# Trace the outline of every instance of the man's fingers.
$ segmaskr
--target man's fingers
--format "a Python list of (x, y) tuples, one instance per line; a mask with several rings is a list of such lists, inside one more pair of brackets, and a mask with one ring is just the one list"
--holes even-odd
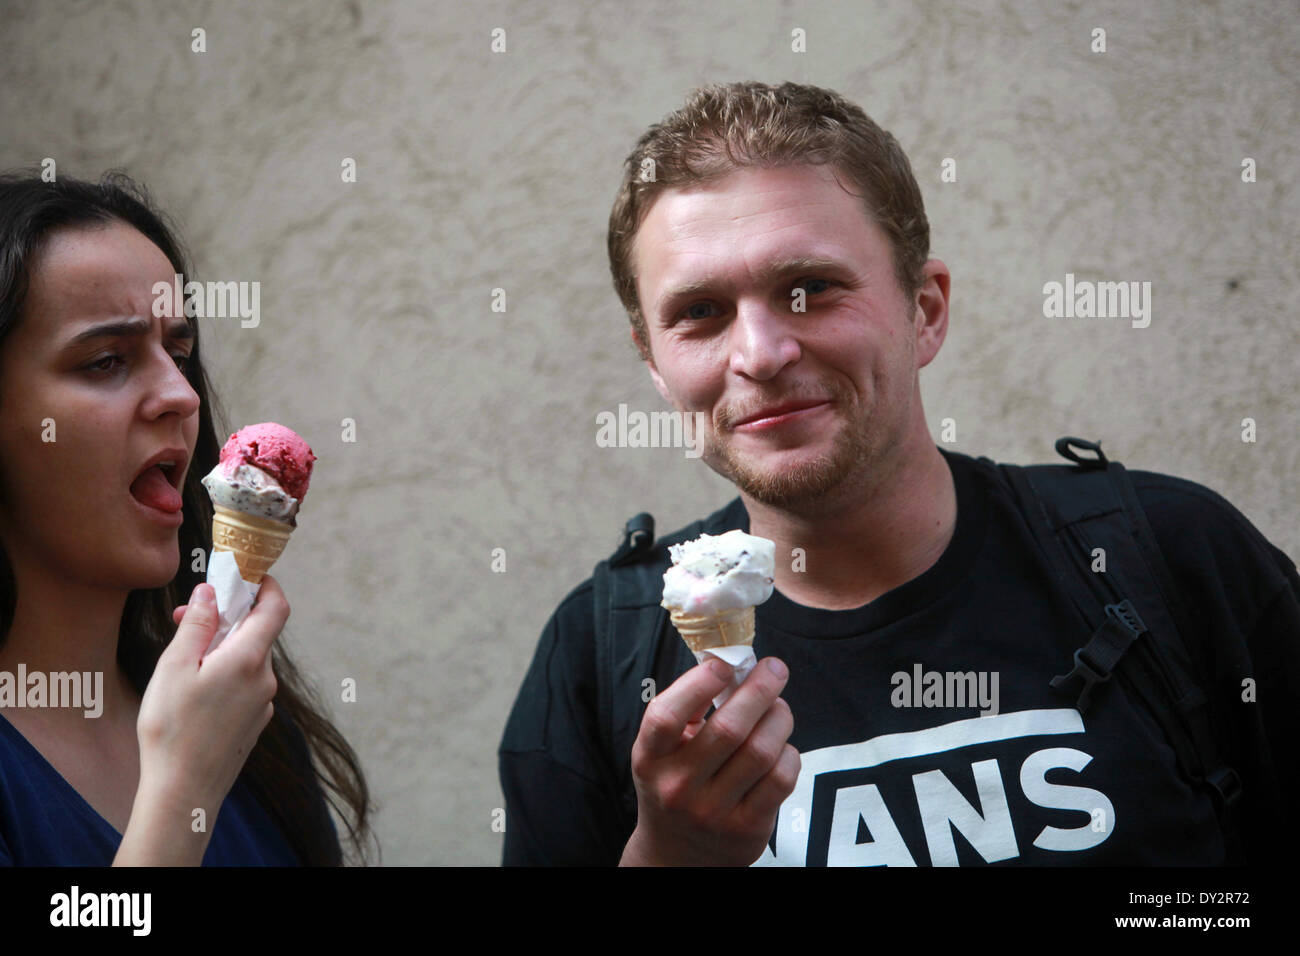
[(704, 727), (689, 744), (700, 752), (700, 768), (710, 776), (714, 775), (746, 740), (783, 690), (788, 678), (788, 670), (777, 658), (766, 658), (758, 663), (742, 685), (706, 723)]
[(705, 717), (711, 705), (711, 702), (701, 707), (699, 711), (695, 714), (687, 724), (683, 734), (683, 740), (689, 740), (693, 738), (705, 724)]
[(691, 721), (702, 718), (712, 700), (730, 681), (732, 668), (724, 662), (711, 659), (687, 672), (661, 693), (657, 694), (647, 707), (638, 736), (638, 743), (647, 757), (662, 757), (675, 751), (681, 743), (682, 734)]
[(752, 819), (763, 820), (772, 818), (792, 792), (797, 782), (801, 767), (801, 759), (794, 747), (787, 743), (783, 748), (780, 757), (772, 770), (759, 780), (738, 805), (737, 812)]
[(793, 728), (793, 716), (787, 703), (779, 697), (764, 715), (749, 736), (723, 765), (711, 783), (710, 789), (722, 803), (728, 806), (738, 804), (753, 787), (777, 765)]

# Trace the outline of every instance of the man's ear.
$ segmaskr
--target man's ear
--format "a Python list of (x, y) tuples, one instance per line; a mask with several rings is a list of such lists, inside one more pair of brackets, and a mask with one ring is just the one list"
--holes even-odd
[(651, 356), (650, 350), (646, 342), (635, 326), (629, 326), (629, 332), (631, 340), (639, 355), (644, 360), (649, 361)]
[(645, 362), (654, 383), (659, 393), (668, 404), (676, 407), (671, 398), (670, 394), (664, 381), (655, 366), (652, 358), (647, 358)]
[(917, 341), (916, 357), (918, 369), (927, 366), (936, 356), (946, 337), (950, 296), (950, 274), (945, 264), (937, 259), (930, 259), (925, 263), (922, 274), (923, 285), (916, 295), (914, 318)]
[(660, 374), (655, 366), (652, 354), (648, 346), (638, 334), (636, 328), (630, 328), (630, 333), (634, 345), (638, 350), (645, 364), (658, 391), (665, 401), (673, 405), (669, 392)]

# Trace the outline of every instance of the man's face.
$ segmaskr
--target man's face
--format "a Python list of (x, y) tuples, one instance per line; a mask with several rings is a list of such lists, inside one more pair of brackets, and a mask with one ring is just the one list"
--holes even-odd
[[(639, 300), (647, 323), (650, 371), (662, 395), (682, 412), (704, 412), (710, 424), (702, 457), (757, 501), (798, 512), (808, 510), (833, 490), (851, 491), (884, 470), (894, 467), (910, 430), (924, 429), (916, 373), (936, 354), (946, 328), (946, 272), (936, 259), (927, 264), (927, 277), (942, 271), (942, 316), (934, 322), (935, 283), (930, 282), (918, 300), (906, 301), (895, 280), (888, 239), (868, 218), (861, 201), (840, 187), (828, 165), (741, 169), (704, 185), (666, 191), (655, 200), (637, 235), (633, 251)], [(796, 311), (798, 290), (802, 290), (805, 311)]]

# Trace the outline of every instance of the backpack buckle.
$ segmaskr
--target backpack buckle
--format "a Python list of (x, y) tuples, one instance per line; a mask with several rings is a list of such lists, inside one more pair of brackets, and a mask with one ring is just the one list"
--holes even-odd
[(1078, 648), (1074, 654), (1075, 667), (1067, 674), (1054, 677), (1050, 682), (1050, 686), (1055, 689), (1059, 688), (1072, 678), (1077, 676), (1083, 680), (1084, 686), (1077, 699), (1078, 710), (1082, 713), (1088, 709), (1090, 695), (1094, 685), (1100, 683), (1104, 683), (1110, 680), (1112, 676), (1110, 672), (1103, 672), (1083, 657), (1086, 648)]
[[(1095, 684), (1110, 681), (1112, 674), (1112, 668), (1130, 644), (1148, 631), (1132, 602), (1127, 599), (1105, 606), (1105, 619), (1086, 646), (1076, 649), (1074, 656), (1075, 666), (1069, 673), (1054, 677), (1049, 685), (1056, 690), (1076, 675), (1084, 680), (1084, 685), (1077, 702), (1080, 713), (1087, 711), (1090, 694)], [(1098, 653), (1103, 658), (1099, 662)]]
[(1232, 807), (1239, 799), (1243, 791), (1243, 787), (1240, 777), (1231, 767), (1223, 766), (1207, 775), (1205, 780), (1211, 785), (1220, 812)]
[(643, 512), (628, 520), (625, 526), (623, 540), (618, 549), (610, 559), (611, 566), (618, 566), (639, 555), (652, 549), (654, 542), (654, 520), (651, 514)]
[(1148, 629), (1132, 603), (1128, 598), (1117, 603), (1105, 606), (1106, 615), (1120, 624), (1136, 639), (1147, 633)]
[[(1101, 450), (1100, 442), (1094, 442), (1074, 437), (1067, 436), (1059, 439), (1055, 442), (1055, 449), (1061, 456), (1088, 469), (1105, 468), (1109, 461)], [(1074, 447), (1094, 452), (1096, 457), (1081, 457), (1075, 452)]]

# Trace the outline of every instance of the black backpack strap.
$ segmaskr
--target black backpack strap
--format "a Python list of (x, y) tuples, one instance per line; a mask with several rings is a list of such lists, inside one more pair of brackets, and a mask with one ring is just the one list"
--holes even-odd
[[(598, 564), (593, 575), (596, 667), (597, 671), (597, 715), (602, 742), (612, 759), (626, 811), (635, 817), (636, 801), (629, 757), (651, 694), (664, 689), (696, 662), (671, 625), (668, 611), (662, 607), (663, 575), (671, 564), (667, 545), (732, 528), (745, 513), (739, 499), (702, 521), (698, 521), (655, 543), (653, 517), (645, 512), (627, 521), (622, 542), (611, 558)], [(654, 681), (652, 687), (644, 684), (648, 677)]]
[(603, 744), (614, 758), (614, 767), (624, 801), (624, 810), (636, 815), (635, 791), (631, 778), (629, 756), (651, 693), (645, 678), (654, 678), (653, 691), (663, 688), (662, 674), (676, 663), (665, 655), (674, 648), (662, 636), (673, 636), (667, 610), (661, 606), (664, 573), (670, 563), (665, 552), (662, 560), (654, 560), (654, 518), (646, 512), (628, 520), (621, 545), (609, 559), (597, 565), (593, 578), (595, 621), (595, 656), (597, 672), (597, 716)]
[[(1180, 767), (1191, 780), (1209, 785), (1221, 814), (1240, 798), (1240, 777), (1224, 762), (1211, 722), (1209, 702), (1192, 674), (1198, 673), (1180, 633), (1187, 633), (1177, 591), (1126, 470), (1118, 462), (1108, 461), (1097, 443), (1069, 437), (1057, 441), (1057, 450), (1076, 465), (997, 466), (1014, 491), (1057, 584), (1066, 592), (1093, 636), (1074, 655), (1074, 669), (1051, 680), (1052, 687), (1063, 691), (1081, 680), (1077, 702), (1080, 712), (1088, 710), (1094, 688), (1117, 674), (1144, 701), (1172, 744)], [(1104, 551), (1105, 572), (1092, 571), (1095, 549)], [(1095, 457), (1080, 457), (1072, 446), (1095, 452)]]

